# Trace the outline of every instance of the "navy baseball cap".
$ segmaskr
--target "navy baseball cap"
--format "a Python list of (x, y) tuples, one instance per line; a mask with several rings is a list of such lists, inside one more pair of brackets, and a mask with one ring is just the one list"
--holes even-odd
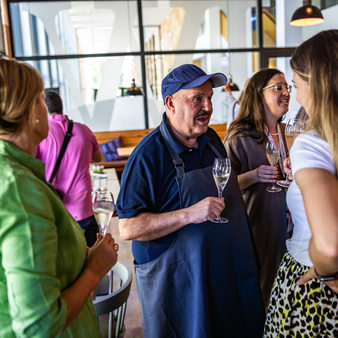
[(163, 102), (165, 103), (166, 96), (171, 95), (182, 89), (186, 89), (198, 87), (207, 81), (211, 80), (213, 88), (222, 86), (226, 84), (227, 80), (226, 76), (222, 73), (207, 74), (200, 68), (192, 64), (184, 64), (174, 69), (163, 79), (162, 84), (162, 92)]

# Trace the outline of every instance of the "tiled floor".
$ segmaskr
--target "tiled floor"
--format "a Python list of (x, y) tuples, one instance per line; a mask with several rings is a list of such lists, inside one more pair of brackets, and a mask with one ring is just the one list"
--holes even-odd
[[(141, 311), (140, 304), (137, 292), (136, 285), (133, 268), (133, 260), (131, 252), (131, 242), (122, 240), (119, 235), (118, 225), (118, 221), (117, 217), (113, 217), (109, 226), (108, 231), (112, 234), (116, 241), (119, 245), (119, 256), (118, 260), (126, 266), (128, 266), (133, 273), (133, 279), (129, 298), (128, 299), (125, 321), (125, 329), (123, 337), (126, 338), (144, 338), (142, 324)], [(107, 324), (101, 321), (100, 323), (105, 334)]]

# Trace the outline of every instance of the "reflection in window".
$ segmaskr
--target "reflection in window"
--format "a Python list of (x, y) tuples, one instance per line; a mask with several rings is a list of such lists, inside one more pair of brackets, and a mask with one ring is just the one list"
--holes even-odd
[[(10, 3), (10, 11), (14, 40), (15, 56), (45, 55), (90, 54), (117, 52), (126, 52), (139, 51), (138, 30), (133, 27), (138, 23), (136, 7), (136, 1), (45, 1), (41, 2), (16, 2)], [(44, 33), (51, 43), (52, 47), (47, 51), (43, 42)]]
[[(221, 1), (212, 3), (213, 7), (207, 2), (195, 2), (195, 7), (191, 7), (191, 2), (185, 1), (180, 1), (161, 3), (161, 9), (158, 2), (145, 1), (146, 5), (143, 9), (144, 21), (145, 51), (165, 51), (185, 49), (203, 50), (212, 49), (228, 49), (234, 41), (244, 47), (253, 47), (257, 42), (257, 32), (255, 24), (255, 1), (244, 1), (239, 3), (234, 1)], [(184, 63), (192, 63), (201, 67), (207, 72), (215, 72), (220, 71), (228, 74), (231, 70), (231, 64), (238, 62), (232, 61), (233, 55), (226, 53), (220, 60), (219, 54), (200, 53), (196, 52), (191, 58), (188, 54), (178, 54), (146, 55), (146, 67), (147, 79), (151, 93), (156, 99), (161, 100), (161, 90), (160, 85), (163, 77), (175, 67)], [(253, 69), (258, 69), (258, 59), (257, 54), (251, 54), (252, 60), (246, 60), (248, 55), (242, 53), (240, 69), (233, 68), (234, 76), (244, 72), (246, 77), (250, 75)], [(229, 33), (229, 19), (227, 15), (229, 8), (236, 9), (242, 19), (244, 31), (237, 31), (233, 25)], [(177, 7), (169, 7), (172, 3)]]
[(263, 45), (266, 47), (276, 47), (276, 13), (275, 0), (272, 0), (269, 2), (270, 6), (268, 7), (264, 7), (263, 10), (262, 14), (263, 36)]
[[(149, 128), (157, 125), (164, 110), (161, 93), (161, 81), (172, 69), (184, 63), (193, 63), (209, 73), (216, 72), (231, 73), (235, 82), (241, 87), (252, 72), (258, 70), (258, 53), (231, 53), (226, 50), (232, 48), (250, 48), (257, 46), (256, 1), (252, 0), (238, 1), (192, 1), (188, 0), (168, 1), (141, 1), (145, 56), (141, 51), (137, 0), (125, 1), (69, 1), (11, 2), (10, 7), (16, 56), (41, 56), (42, 60), (30, 61), (41, 72), (47, 88), (58, 88), (69, 113), (76, 120), (88, 124), (94, 131), (105, 130), (136, 129), (145, 128), (144, 101), (147, 96)], [(223, 98), (221, 88), (215, 89), (213, 123), (224, 123)], [(143, 95), (125, 95), (134, 80)], [(142, 78), (141, 60), (144, 58), (146, 80)], [(214, 49), (223, 49), (224, 53), (208, 53)], [(51, 56), (48, 60), (42, 56)]]
[(223, 39), (228, 40), (228, 22), (226, 14), (222, 11), (224, 10), (220, 10), (220, 19), (221, 31), (221, 35), (225, 38)]

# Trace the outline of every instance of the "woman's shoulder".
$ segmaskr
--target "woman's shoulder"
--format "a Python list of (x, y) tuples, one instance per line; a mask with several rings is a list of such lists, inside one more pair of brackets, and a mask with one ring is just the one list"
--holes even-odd
[(2, 154), (0, 154), (0, 159), (1, 163), (0, 170), (0, 181), (2, 186), (5, 185), (13, 184), (13, 182), (22, 180), (29, 179), (28, 177), (30, 176), (30, 171), (23, 165), (7, 154), (6, 155)]
[(302, 147), (308, 145), (312, 146), (311, 147), (315, 146), (324, 147), (328, 147), (328, 144), (326, 140), (322, 137), (315, 131), (314, 130), (310, 130), (302, 133), (296, 137), (294, 144), (294, 147)]
[(328, 142), (315, 131), (311, 130), (301, 134), (297, 136), (291, 149), (293, 153), (299, 152), (300, 155), (304, 155), (308, 154), (308, 155), (316, 153), (326, 157), (332, 157), (332, 156)]
[(252, 142), (259, 143), (263, 140), (263, 135), (260, 131), (251, 129), (252, 130), (246, 130), (242, 129), (244, 130), (234, 130), (227, 134), (225, 141), (226, 142), (234, 144), (239, 143), (250, 143)]
[(322, 168), (330, 171), (335, 173), (335, 167), (332, 154), (330, 150), (329, 146), (326, 140), (320, 136), (317, 132), (313, 131), (307, 131), (297, 136), (294, 142), (290, 152), (291, 162), (295, 170), (308, 167), (317, 168)]

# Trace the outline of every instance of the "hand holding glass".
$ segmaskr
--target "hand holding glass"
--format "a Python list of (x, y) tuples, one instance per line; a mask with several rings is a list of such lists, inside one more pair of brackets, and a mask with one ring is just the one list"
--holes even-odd
[[(275, 149), (274, 145), (270, 142), (268, 141), (266, 145), (266, 155), (271, 166), (276, 166), (279, 160), (280, 154), (279, 149)], [(270, 192), (277, 192), (281, 191), (281, 188), (276, 186), (274, 181), (271, 187), (266, 188), (267, 191)]]
[[(306, 121), (301, 119), (295, 119), (293, 118), (288, 120), (285, 129), (285, 137), (287, 145), (290, 154), (290, 150), (296, 137), (300, 134), (305, 130), (305, 127)], [(277, 182), (277, 184), (284, 187), (288, 187), (291, 183), (289, 179), (288, 175), (286, 175), (286, 180), (281, 180)]]
[(114, 200), (112, 193), (106, 190), (98, 190), (94, 192), (92, 203), (93, 212), (100, 229), (100, 233), (104, 235), (105, 234), (113, 213), (115, 205)]
[[(218, 194), (219, 198), (222, 198), (222, 193), (230, 177), (231, 171), (231, 163), (229, 158), (215, 158), (212, 170), (213, 176), (218, 190)], [(228, 219), (219, 215), (217, 219), (212, 221), (212, 222), (219, 223), (225, 223), (229, 221)]]

